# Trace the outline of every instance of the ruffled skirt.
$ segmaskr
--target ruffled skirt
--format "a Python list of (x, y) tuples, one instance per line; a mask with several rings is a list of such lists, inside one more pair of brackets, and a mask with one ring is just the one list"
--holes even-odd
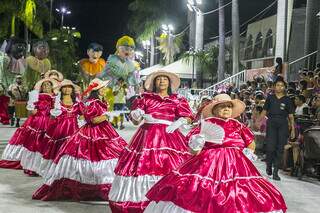
[(45, 184), (38, 189), (33, 195), (33, 199), (46, 200), (108, 200), (108, 195), (114, 176), (114, 170), (121, 152), (127, 144), (115, 131), (108, 122), (104, 122), (98, 125), (92, 125), (88, 124), (83, 127), (66, 141), (62, 146), (55, 159), (53, 164), (51, 165), (45, 178)]
[(113, 212), (143, 212), (144, 208), (148, 205), (149, 201), (145, 196), (149, 189), (165, 175), (169, 173), (172, 169), (176, 168), (191, 156), (188, 150), (187, 143), (184, 136), (179, 131), (169, 134), (165, 132), (166, 125), (160, 124), (143, 124), (138, 130), (134, 136), (129, 146), (122, 152), (115, 170), (116, 176), (112, 185), (109, 196), (110, 200), (110, 206)]
[(251, 213), (258, 212), (285, 212), (287, 208), (284, 200), (280, 192), (268, 181), (261, 175), (251, 161), (247, 159), (240, 149), (235, 148), (219, 148), (203, 150), (199, 155), (195, 156), (187, 161), (176, 170), (173, 171), (158, 182), (146, 195), (149, 199), (153, 201), (148, 207), (145, 212), (151, 213), (163, 212), (178, 213), (194, 212), (205, 213), (220, 212), (218, 213), (241, 212)]

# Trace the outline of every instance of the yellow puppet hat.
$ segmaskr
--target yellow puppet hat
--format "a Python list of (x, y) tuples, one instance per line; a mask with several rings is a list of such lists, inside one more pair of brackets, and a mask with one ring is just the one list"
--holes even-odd
[(120, 46), (127, 46), (133, 48), (135, 48), (135, 44), (134, 39), (129, 36), (125, 35), (118, 39), (117, 43), (116, 44), (117, 49)]

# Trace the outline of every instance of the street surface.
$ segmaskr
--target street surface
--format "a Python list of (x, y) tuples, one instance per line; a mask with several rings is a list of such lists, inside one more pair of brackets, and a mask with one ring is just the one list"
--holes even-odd
[[(12, 170), (0, 169), (0, 213), (107, 213), (111, 212), (106, 202), (79, 202), (81, 203), (64, 201), (54, 202), (46, 202), (34, 200), (31, 199), (32, 193), (41, 185), (42, 181), (40, 177), (29, 177), (24, 175), (22, 171)], [(283, 194), (287, 203), (289, 213), (313, 213), (320, 212), (320, 181), (308, 178), (305, 178), (302, 182), (293, 177), (291, 177), (281, 173), (280, 175), (282, 179), (280, 182), (269, 180), (278, 187)], [(0, 125), (0, 156), (3, 150), (16, 128)], [(123, 130), (118, 130), (119, 134), (126, 140), (129, 141), (137, 128), (130, 123), (125, 123), (126, 128)], [(259, 161), (255, 163), (263, 175), (266, 176), (265, 171), (265, 167), (263, 162)]]

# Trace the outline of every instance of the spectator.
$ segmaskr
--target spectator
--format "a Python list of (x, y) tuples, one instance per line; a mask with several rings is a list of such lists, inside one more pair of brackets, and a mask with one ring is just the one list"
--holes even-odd
[(296, 108), (295, 113), (296, 116), (301, 116), (305, 114), (303, 113), (305, 108), (308, 108), (308, 105), (306, 103), (306, 99), (303, 95), (299, 95), (295, 97), (295, 104)]
[(22, 77), (21, 75), (17, 75), (16, 78), (15, 83), (11, 84), (8, 89), (8, 93), (10, 97), (9, 110), (9, 112), (11, 120), (11, 126), (13, 126), (16, 119), (16, 125), (14, 126), (19, 127), (20, 125), (20, 118), (25, 117), (27, 117), (27, 112), (26, 108), (27, 100), (27, 89), (26, 85), (23, 84)]
[[(125, 110), (126, 100), (127, 89), (127, 85), (125, 83), (123, 78), (119, 78), (117, 83), (114, 87), (113, 89), (114, 99), (114, 110), (117, 111), (121, 111)], [(112, 122), (115, 128), (118, 128), (119, 119), (120, 121), (120, 129), (124, 129), (124, 124), (123, 126), (124, 118), (124, 114), (120, 112), (120, 116), (115, 116), (113, 122)]]

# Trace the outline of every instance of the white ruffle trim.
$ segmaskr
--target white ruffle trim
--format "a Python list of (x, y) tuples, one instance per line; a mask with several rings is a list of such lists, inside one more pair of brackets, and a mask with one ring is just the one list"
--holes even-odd
[(155, 201), (152, 201), (147, 207), (144, 212), (145, 213), (191, 213), (193, 212), (184, 209), (178, 206), (177, 206), (172, 202), (159, 201), (157, 204)]
[(24, 147), (23, 147), (21, 159), (21, 161), (20, 163), (23, 168), (24, 169), (32, 171), (37, 173), (38, 174), (39, 174), (41, 166), (42, 156), (41, 154), (37, 152), (33, 152), (29, 150)]
[(111, 184), (115, 176), (114, 172), (118, 159), (104, 160), (97, 162), (92, 162), (88, 160), (80, 159), (76, 158), (66, 155), (61, 157), (58, 164), (52, 164), (46, 176), (45, 180), (45, 184), (50, 185), (55, 181), (60, 179), (65, 178), (77, 181), (86, 184), (98, 185), (103, 184)]
[(145, 196), (147, 192), (151, 189), (153, 185), (159, 181), (162, 177), (163, 176), (153, 176), (145, 175), (143, 176), (139, 176), (135, 177), (131, 176), (128, 177), (124, 176), (116, 176), (112, 184), (111, 190), (110, 190), (109, 194), (109, 198), (111, 201), (118, 202), (137, 202), (148, 201), (148, 200)]
[[(192, 211), (189, 211), (182, 208), (176, 205), (172, 202), (166, 201), (160, 201), (157, 203), (154, 201), (152, 201), (147, 207), (144, 212), (145, 213), (192, 213)], [(259, 212), (262, 213), (283, 213), (283, 211), (281, 210), (276, 210), (278, 211), (264, 212)]]
[(22, 156), (22, 154), (24, 147), (21, 145), (15, 145), (7, 144), (7, 145), (4, 150), (2, 155), (2, 159), (4, 160), (13, 161), (20, 161)]

